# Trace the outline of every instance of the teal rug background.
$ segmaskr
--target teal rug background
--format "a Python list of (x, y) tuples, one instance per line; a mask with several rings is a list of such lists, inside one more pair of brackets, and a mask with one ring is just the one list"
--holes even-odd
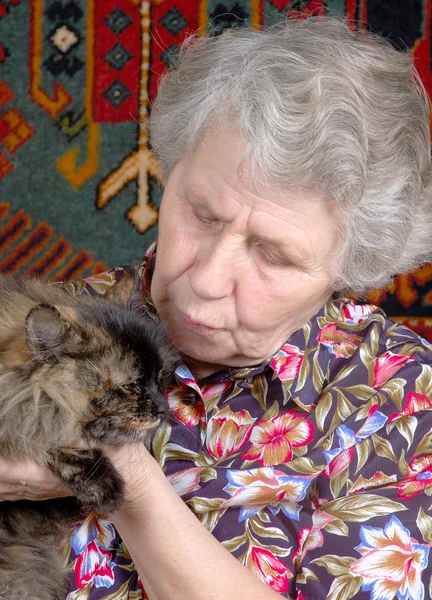
[[(0, 272), (27, 273), (51, 279), (69, 279), (99, 272), (112, 266), (137, 263), (148, 245), (157, 238), (157, 212), (161, 197), (157, 164), (148, 146), (144, 128), (147, 100), (154, 98), (159, 75), (169, 66), (170, 58), (186, 35), (197, 30), (203, 35), (213, 35), (225, 28), (247, 24), (262, 28), (270, 25), (286, 14), (290, 4), (290, 17), (300, 17), (310, 12), (338, 12), (390, 38), (397, 47), (410, 47), (427, 90), (432, 91), (431, 60), (431, 0), (314, 0), (299, 2), (282, 0), (11, 0), (0, 0)], [(375, 296), (388, 313), (432, 340), (432, 265), (425, 265), (419, 272), (397, 280), (390, 289)]]

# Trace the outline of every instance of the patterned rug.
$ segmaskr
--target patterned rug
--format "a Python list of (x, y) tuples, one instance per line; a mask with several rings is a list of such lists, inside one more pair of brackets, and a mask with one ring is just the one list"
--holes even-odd
[[(432, 0), (315, 0), (296, 2), (284, 0), (43, 0), (0, 0), (0, 271), (27, 273), (56, 280), (88, 275), (112, 266), (137, 263), (145, 248), (157, 237), (157, 221), (161, 192), (158, 182), (158, 166), (147, 146), (147, 136), (143, 125), (147, 117), (148, 100), (154, 97), (159, 76), (167, 67), (185, 36), (196, 31), (201, 35), (215, 35), (224, 28), (249, 24), (256, 28), (267, 27), (285, 15), (290, 3), (290, 16), (300, 17), (310, 12), (344, 12), (351, 22), (359, 21), (390, 38), (397, 47), (410, 47), (416, 59), (418, 69), (427, 89), (432, 93), (431, 50), (431, 26)], [(432, 265), (428, 264), (415, 273), (398, 279), (389, 289), (375, 296), (387, 312), (432, 341)]]

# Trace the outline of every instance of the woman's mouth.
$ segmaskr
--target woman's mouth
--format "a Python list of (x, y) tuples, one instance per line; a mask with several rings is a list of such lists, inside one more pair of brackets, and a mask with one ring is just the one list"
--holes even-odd
[(202, 323), (193, 320), (185, 314), (180, 311), (178, 311), (181, 323), (188, 329), (198, 334), (203, 335), (210, 335), (220, 330), (217, 328), (210, 327)]

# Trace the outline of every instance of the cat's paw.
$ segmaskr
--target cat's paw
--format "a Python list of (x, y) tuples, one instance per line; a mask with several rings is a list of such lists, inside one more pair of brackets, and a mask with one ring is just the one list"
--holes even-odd
[(92, 482), (86, 486), (85, 490), (81, 490), (78, 498), (84, 509), (87, 512), (93, 511), (99, 514), (104, 513), (109, 513), (119, 509), (123, 505), (124, 499), (124, 483), (116, 473), (114, 477), (111, 473), (97, 482)]
[(98, 513), (108, 513), (120, 508), (124, 501), (124, 482), (109, 459), (105, 457), (99, 449), (63, 449), (51, 454), (50, 461), (50, 467), (59, 476), (63, 483), (81, 503), (84, 509)]

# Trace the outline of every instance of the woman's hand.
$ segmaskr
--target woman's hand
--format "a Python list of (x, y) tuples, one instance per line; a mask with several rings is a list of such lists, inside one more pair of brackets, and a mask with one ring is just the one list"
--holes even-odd
[(0, 501), (12, 500), (12, 501), (25, 499), (32, 500), (43, 500), (51, 498), (71, 496), (71, 492), (64, 488), (61, 483), (51, 471), (46, 467), (42, 467), (32, 461), (25, 461), (17, 463), (7, 459), (0, 458)]
[(245, 589), (248, 600), (277, 600), (280, 596), (263, 583), (218, 542), (193, 513), (176, 492), (157, 462), (142, 444), (122, 446), (105, 446), (103, 450), (124, 479), (126, 490), (124, 506), (109, 516), (127, 547), (148, 597), (152, 600), (201, 600), (204, 596), (210, 600), (245, 599)]
[(125, 502), (120, 511), (127, 513), (134, 514), (135, 509), (140, 510), (145, 495), (147, 501), (152, 494), (152, 488), (151, 481), (157, 473), (165, 480), (165, 477), (156, 461), (147, 450), (142, 442), (138, 444), (118, 445), (109, 445), (103, 446), (102, 450), (105, 456), (110, 459), (118, 473), (121, 475), (125, 484)]
[[(0, 502), (8, 500), (12, 501), (25, 499), (38, 501), (51, 498), (71, 496), (71, 492), (65, 488), (59, 480), (48, 467), (43, 467), (32, 461), (28, 460), (20, 462), (0, 458)], [(149, 461), (155, 462), (142, 444), (126, 446), (105, 446), (104, 452), (112, 461), (115, 467), (122, 476), (126, 485), (126, 497), (133, 505), (133, 499), (138, 500), (144, 490), (143, 486), (150, 476)], [(88, 447), (88, 444), (80, 440), (74, 440), (71, 446), (81, 448)]]

